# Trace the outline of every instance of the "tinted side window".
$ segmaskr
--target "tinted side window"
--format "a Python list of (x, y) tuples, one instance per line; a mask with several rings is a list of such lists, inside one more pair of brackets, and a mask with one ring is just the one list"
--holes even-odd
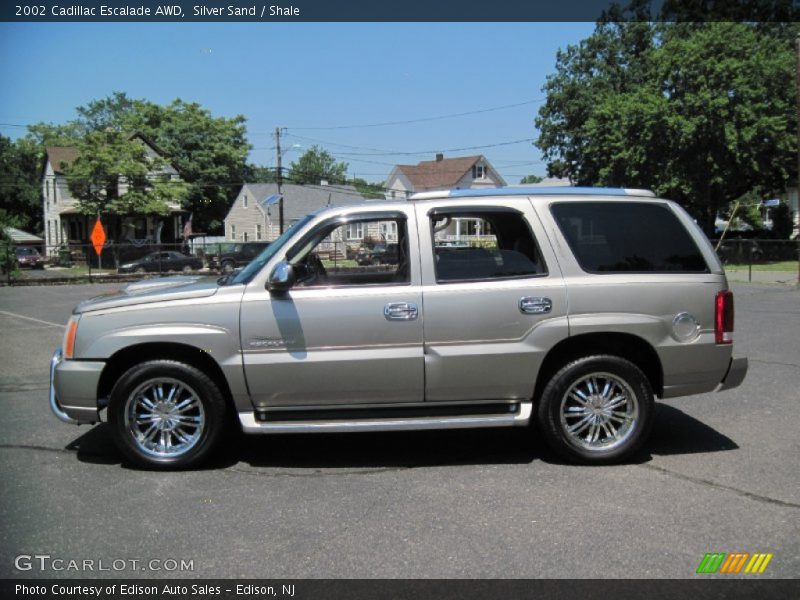
[(463, 210), (431, 215), (431, 229), (434, 241), (436, 282), (444, 283), (448, 282), (527, 277), (547, 274), (538, 248), (524, 217), (515, 211), (488, 211), (484, 212)]
[[(320, 227), (287, 254), (287, 259), (294, 265), (299, 287), (340, 287), (362, 285), (402, 285), (410, 282), (410, 266), (408, 250), (408, 239), (405, 218), (384, 217), (371, 219), (355, 217), (346, 222), (336, 219)], [(389, 243), (381, 237), (381, 232), (389, 229), (395, 232), (396, 242)]]
[(689, 234), (673, 212), (666, 206), (651, 203), (623, 202), (565, 202), (554, 204), (551, 208), (552, 213), (581, 267), (586, 271), (596, 273), (641, 272), (708, 272), (707, 266), (700, 251)]

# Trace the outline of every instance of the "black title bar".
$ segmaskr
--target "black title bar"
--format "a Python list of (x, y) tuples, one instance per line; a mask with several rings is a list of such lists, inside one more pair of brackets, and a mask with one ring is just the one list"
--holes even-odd
[(400, 2), (373, 0), (238, 0), (221, 1), (205, 0), (177, 0), (158, 2), (147, 0), (68, 0), (18, 1), (10, 3), (3, 2), (0, 8), (0, 21), (37, 22), (269, 22), (274, 23), (297, 22), (526, 22), (595, 21), (604, 16), (616, 20), (757, 21), (797, 21), (800, 14), (800, 0), (651, 0), (642, 2), (635, 13), (624, 9), (629, 1), (615, 2), (608, 0), (492, 0), (404, 0)]

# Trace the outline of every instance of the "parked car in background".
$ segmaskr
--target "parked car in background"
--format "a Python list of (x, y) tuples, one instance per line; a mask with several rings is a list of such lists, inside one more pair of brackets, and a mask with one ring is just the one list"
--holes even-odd
[(395, 265), (399, 263), (398, 243), (390, 243), (388, 244), (377, 244), (371, 249), (363, 247), (359, 249), (355, 257), (356, 264), (363, 266), (368, 265)]
[(18, 265), (22, 268), (40, 269), (44, 269), (44, 259), (37, 249), (33, 247), (23, 246), (18, 246), (15, 250), (15, 254)]
[(236, 269), (244, 266), (269, 246), (269, 242), (249, 242), (230, 244), (224, 246), (220, 252), (207, 255), (208, 264), (210, 269), (219, 270), (225, 273), (230, 273)]
[(172, 251), (158, 251), (149, 254), (137, 260), (125, 263), (119, 266), (118, 273), (147, 273), (175, 271), (188, 272), (203, 269), (203, 261), (195, 256), (186, 255)]

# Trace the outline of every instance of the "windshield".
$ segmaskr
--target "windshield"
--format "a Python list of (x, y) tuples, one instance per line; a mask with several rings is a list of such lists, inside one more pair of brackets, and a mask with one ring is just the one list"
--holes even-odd
[(279, 237), (273, 242), (230, 280), (230, 284), (248, 283), (256, 273), (261, 270), (266, 263), (282, 249), (286, 242), (297, 230), (301, 228), (313, 218), (314, 214), (309, 214), (293, 224)]

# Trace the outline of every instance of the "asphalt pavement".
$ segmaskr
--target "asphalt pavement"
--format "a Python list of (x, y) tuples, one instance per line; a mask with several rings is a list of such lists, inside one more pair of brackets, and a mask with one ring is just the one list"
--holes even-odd
[[(796, 577), (800, 574), (800, 444), (798, 425), (800, 369), (800, 292), (795, 287), (736, 284), (736, 354), (750, 358), (750, 372), (741, 387), (731, 391), (659, 402), (652, 440), (632, 464), (598, 468), (568, 466), (558, 461), (530, 429), (405, 433), (232, 437), (213, 462), (199, 471), (171, 473), (139, 472), (123, 462), (104, 425), (76, 427), (58, 422), (47, 405), (48, 359), (63, 335), (63, 327), (76, 301), (117, 288), (118, 284), (0, 288), (0, 478), (0, 577), (67, 577), (472, 578), (567, 577), (692, 578), (706, 552), (766, 552), (775, 555), (761, 578)], [(62, 560), (62, 569), (16, 569), (36, 554)], [(108, 571), (69, 569), (70, 561), (101, 560), (122, 568)]]

